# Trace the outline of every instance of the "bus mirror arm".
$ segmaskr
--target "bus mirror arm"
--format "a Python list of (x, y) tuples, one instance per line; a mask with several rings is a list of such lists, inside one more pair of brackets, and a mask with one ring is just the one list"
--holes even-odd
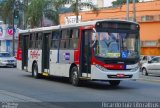
[(94, 27), (93, 29), (94, 33), (96, 33), (96, 29)]
[(94, 47), (95, 43), (96, 45), (96, 40), (95, 40), (91, 43), (90, 44), (90, 48)]

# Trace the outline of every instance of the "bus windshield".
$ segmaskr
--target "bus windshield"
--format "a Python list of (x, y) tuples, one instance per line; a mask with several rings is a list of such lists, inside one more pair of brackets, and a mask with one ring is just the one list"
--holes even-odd
[(135, 58), (139, 57), (139, 43), (138, 32), (137, 34), (135, 33), (123, 33), (107, 32), (96, 32), (95, 35), (95, 40), (93, 40), (95, 44), (96, 45), (93, 45), (94, 52), (95, 56), (106, 58)]

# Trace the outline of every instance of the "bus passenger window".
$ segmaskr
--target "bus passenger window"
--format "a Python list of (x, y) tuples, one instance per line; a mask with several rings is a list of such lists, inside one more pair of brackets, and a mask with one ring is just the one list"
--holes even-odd
[(30, 37), (29, 48), (35, 48), (35, 41), (34, 34), (31, 34)]
[(38, 33), (38, 49), (41, 49), (42, 47), (42, 33)]
[(71, 31), (70, 44), (70, 49), (76, 49), (78, 46), (78, 41), (79, 33), (78, 29), (74, 29), (72, 30)]
[(68, 49), (69, 47), (69, 37), (70, 31), (71, 30), (66, 29), (62, 30), (62, 36), (60, 46), (61, 49)]
[(58, 48), (59, 44), (59, 38), (60, 34), (59, 31), (53, 31), (52, 33), (51, 44), (51, 48), (56, 49)]
[(38, 48), (38, 32), (36, 35), (35, 44), (35, 48)]

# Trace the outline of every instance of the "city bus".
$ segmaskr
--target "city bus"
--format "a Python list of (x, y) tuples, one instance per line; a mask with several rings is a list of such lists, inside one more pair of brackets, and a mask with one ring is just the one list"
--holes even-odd
[(139, 78), (139, 73), (140, 65), (139, 67), (140, 53), (140, 49), (139, 24), (130, 21), (120, 20), (99, 20), (95, 21), (91, 21), (78, 23), (76, 24), (62, 25), (47, 27), (37, 28), (19, 31), (19, 40), (17, 54), (17, 68), (24, 70), (28, 72), (31, 72), (33, 77), (38, 78), (42, 76), (52, 76), (65, 77), (69, 78), (71, 82), (74, 86), (78, 86), (82, 81), (107, 81), (113, 86), (118, 86), (122, 80), (135, 80)]

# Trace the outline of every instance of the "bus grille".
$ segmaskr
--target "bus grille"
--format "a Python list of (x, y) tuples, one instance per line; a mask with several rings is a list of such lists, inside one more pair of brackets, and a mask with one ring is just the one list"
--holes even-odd
[(124, 77), (117, 77), (117, 75), (108, 75), (107, 74), (108, 78), (132, 78), (133, 75), (124, 75)]

